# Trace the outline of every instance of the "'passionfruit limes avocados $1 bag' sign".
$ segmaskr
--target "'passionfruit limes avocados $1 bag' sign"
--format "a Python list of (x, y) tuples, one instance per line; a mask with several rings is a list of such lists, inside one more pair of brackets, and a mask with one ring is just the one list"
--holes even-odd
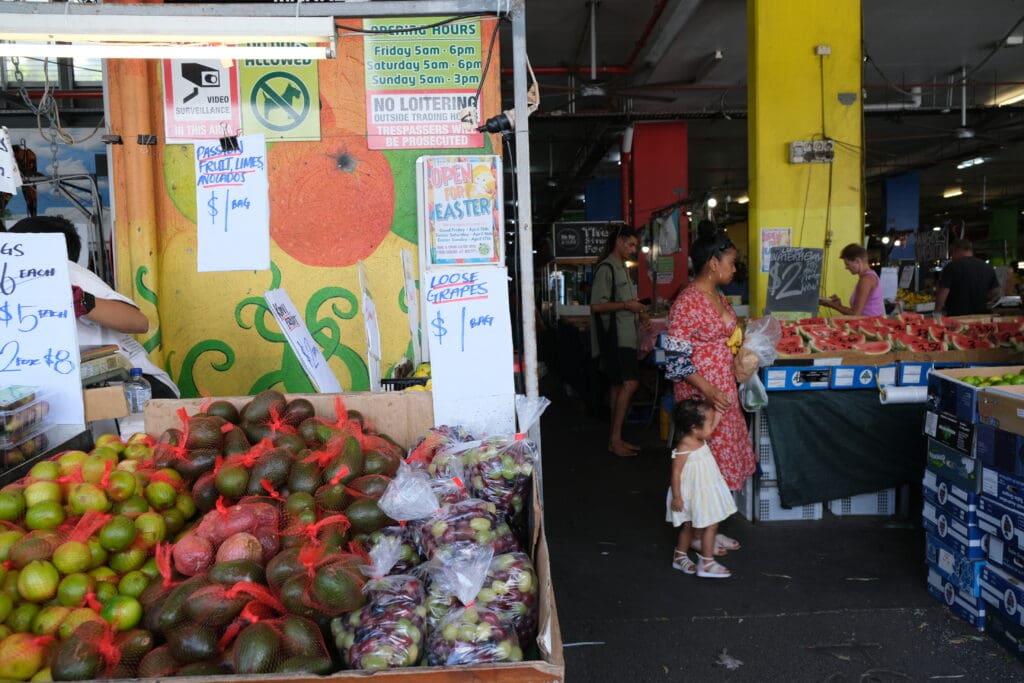
[(80, 372), (80, 359), (65, 240), (61, 234), (28, 234), (0, 233), (0, 388), (15, 385), (38, 387), (38, 393), (45, 393), (50, 407), (48, 421), (55, 424), (84, 425), (84, 412)]
[[(373, 149), (483, 148), (483, 134), (474, 130), (481, 108), (477, 94), (483, 74), (481, 23), (476, 17), (444, 23), (445, 17), (364, 19), (364, 29), (375, 32), (365, 35), (364, 44), (368, 146)], [(468, 113), (472, 125), (467, 129), (462, 120)]]

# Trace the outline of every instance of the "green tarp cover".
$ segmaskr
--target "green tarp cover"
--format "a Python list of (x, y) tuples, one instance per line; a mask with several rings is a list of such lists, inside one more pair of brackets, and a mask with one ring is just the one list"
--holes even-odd
[(922, 480), (927, 443), (922, 433), (925, 404), (903, 404), (881, 405), (877, 390), (771, 392), (766, 410), (769, 435), (776, 466), (781, 503), (788, 508), (878, 491), (907, 483), (917, 486)]

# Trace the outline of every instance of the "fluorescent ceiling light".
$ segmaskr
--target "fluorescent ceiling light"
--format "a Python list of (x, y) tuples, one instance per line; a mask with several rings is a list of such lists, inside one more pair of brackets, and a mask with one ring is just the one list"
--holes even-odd
[(225, 59), (298, 60), (325, 59), (331, 57), (331, 48), (324, 46), (283, 45), (271, 46), (240, 45), (162, 44), (67, 43), (0, 43), (0, 56), (34, 58), (101, 58), (124, 59)]
[(736, 198), (736, 203), (741, 204), (747, 204), (749, 201), (749, 197), (746, 193)]
[(951, 198), (963, 195), (963, 191), (961, 187), (947, 188), (942, 194), (943, 198)]
[(942, 228), (939, 226), (933, 226), (932, 230), (935, 231), (941, 231)]
[(957, 164), (957, 169), (960, 170), (982, 164), (987, 160), (983, 157), (977, 157), (965, 160)]
[(216, 17), (161, 15), (158, 6), (153, 6), (151, 12), (138, 15), (85, 15), (20, 13), (4, 14), (0, 28), (0, 40), (13, 40), (35, 42), (59, 41), (160, 43), (229, 43), (293, 41), (304, 42), (329, 42), (336, 34), (333, 17)]
[(1024, 90), (1021, 90), (1001, 100), (997, 100), (995, 104), (1000, 107), (1011, 105), (1024, 101)]

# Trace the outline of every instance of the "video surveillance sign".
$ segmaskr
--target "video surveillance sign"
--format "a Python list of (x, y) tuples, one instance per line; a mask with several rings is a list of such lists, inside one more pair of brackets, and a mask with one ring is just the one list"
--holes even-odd
[(166, 143), (190, 142), (197, 139), (215, 139), (239, 134), (241, 129), (241, 109), (239, 103), (239, 84), (238, 69), (234, 62), (228, 67), (223, 66), (219, 60), (164, 60), (163, 68)]

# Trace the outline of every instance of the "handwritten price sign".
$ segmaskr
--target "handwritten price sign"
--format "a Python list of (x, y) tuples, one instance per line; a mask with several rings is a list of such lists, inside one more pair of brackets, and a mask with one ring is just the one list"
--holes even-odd
[(431, 363), (435, 424), (462, 424), (471, 430), (493, 434), (512, 433), (514, 429), (514, 386), (507, 272), (505, 268), (484, 266), (473, 269), (427, 270), (425, 279), (426, 325), (424, 332), (428, 336)]
[(48, 393), (51, 407), (50, 420), (58, 424), (84, 424), (77, 333), (72, 301), (66, 247), (63, 235), (43, 234), (2, 234), (0, 241), (0, 387), (11, 385), (34, 386)]
[(269, 208), (265, 142), (262, 134), (239, 137), (239, 151), (224, 151), (216, 141), (197, 141), (195, 145), (198, 245), (198, 268), (199, 272), (242, 270), (264, 270), (269, 268)]

